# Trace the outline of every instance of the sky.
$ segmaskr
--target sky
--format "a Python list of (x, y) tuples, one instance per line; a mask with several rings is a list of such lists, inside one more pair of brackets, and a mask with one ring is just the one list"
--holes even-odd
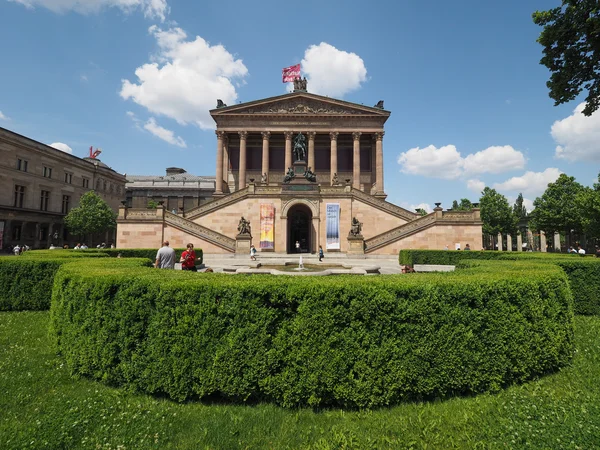
[(391, 115), (385, 126), (384, 157), (387, 200), (404, 207), (431, 210), (436, 201), (448, 209), (454, 199), (467, 198), (476, 203), (486, 185), (504, 194), (511, 203), (521, 191), (528, 207), (561, 172), (575, 177), (580, 184), (591, 186), (597, 179), (600, 168), (600, 112), (588, 117), (581, 115), (583, 97), (558, 107), (548, 95), (549, 70), (539, 64), (543, 49), (536, 41), (541, 29), (532, 22), (531, 13), (559, 6), (560, 0), (507, 0), (502, 2), (422, 0), (324, 1), (282, 2), (278, 1), (104, 0), (0, 0), (0, 47), (3, 61), (0, 72), (0, 126), (80, 157), (88, 156), (90, 146), (103, 149), (99, 158), (117, 172), (133, 175), (164, 175), (166, 167), (181, 167), (195, 175), (214, 176), (216, 161), (215, 125), (208, 112), (220, 98), (229, 105), (285, 94), (291, 87), (281, 82), (281, 69), (299, 63), (308, 81), (308, 91), (370, 106), (383, 99)]

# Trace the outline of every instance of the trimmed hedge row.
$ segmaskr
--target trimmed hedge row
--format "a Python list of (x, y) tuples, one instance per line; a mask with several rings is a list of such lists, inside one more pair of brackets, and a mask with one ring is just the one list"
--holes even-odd
[[(92, 260), (107, 259), (108, 255), (101, 253), (83, 253), (57, 249), (55, 250), (42, 250), (28, 251), (17, 257), (13, 256), (0, 257), (0, 311), (35, 310), (46, 310), (50, 309), (52, 290), (55, 274), (62, 264), (73, 261), (85, 268)], [(131, 263), (138, 266), (141, 264), (150, 265), (150, 261), (146, 259), (140, 260), (136, 259)]]
[[(158, 249), (125, 249), (113, 248), (115, 249), (106, 248), (104, 249), (71, 250), (68, 250), (74, 253), (81, 252), (86, 254), (101, 253), (105, 254), (111, 257), (115, 257), (119, 254), (125, 258), (147, 258), (155, 262), (155, 260)], [(194, 248), (197, 258), (200, 258), (199, 263), (203, 263), (203, 250), (199, 248)], [(181, 248), (179, 249), (175, 249), (177, 262), (185, 248)]]
[(51, 309), (52, 335), (72, 372), (148, 393), (165, 394), (176, 400), (220, 396), (237, 401), (272, 401), (287, 407), (304, 405), (319, 406), (370, 407), (393, 404), (405, 399), (418, 399), (497, 390), (506, 385), (552, 371), (568, 363), (574, 351), (572, 298), (565, 272), (549, 264), (537, 264), (527, 273), (522, 262), (505, 262), (493, 271), (476, 267), (448, 274), (372, 277), (250, 277), (151, 270), (120, 266), (124, 260), (111, 261), (108, 267), (98, 259), (85, 267), (74, 263), (64, 264), (56, 274)]
[(600, 259), (592, 257), (582, 257), (578, 255), (551, 253), (515, 252), (477, 251), (414, 250), (401, 250), (399, 256), (399, 264), (444, 264), (457, 265), (460, 261), (469, 260), (478, 260), (527, 261), (538, 263), (544, 263), (555, 264), (565, 271), (570, 281), (574, 299), (574, 309), (576, 314), (589, 315), (600, 315)]

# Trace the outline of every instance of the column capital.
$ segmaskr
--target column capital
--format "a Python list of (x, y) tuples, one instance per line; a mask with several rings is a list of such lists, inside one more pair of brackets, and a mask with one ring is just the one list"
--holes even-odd
[(359, 132), (353, 132), (352, 134), (354, 142), (355, 141), (356, 141), (360, 140), (361, 134), (363, 133)]
[(314, 131), (311, 131), (307, 132), (307, 133), (309, 140), (314, 140), (316, 136), (316, 132)]
[(261, 134), (263, 138), (263, 140), (269, 140), (271, 134), (272, 133), (268, 131), (264, 131), (262, 132), (261, 133)]
[(239, 139), (246, 140), (247, 136), (248, 136), (248, 132), (246, 131), (239, 131), (238, 133), (240, 137), (241, 138)]
[(383, 131), (379, 132), (373, 133), (373, 139), (377, 141), (381, 141), (382, 140), (385, 133), (386, 132)]
[(340, 132), (330, 132), (329, 135), (330, 135), (330, 139), (333, 141), (337, 141), (337, 140), (339, 133)]
[(218, 139), (224, 139), (222, 138), (226, 137), (226, 132), (221, 130), (215, 130), (215, 133)]
[(291, 131), (285, 131), (284, 134), (286, 140), (291, 140), (293, 136), (293, 132)]

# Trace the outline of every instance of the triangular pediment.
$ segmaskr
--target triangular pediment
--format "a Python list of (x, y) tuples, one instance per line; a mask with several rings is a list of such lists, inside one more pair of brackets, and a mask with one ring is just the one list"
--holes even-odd
[(289, 116), (294, 115), (341, 116), (373, 116), (388, 117), (390, 112), (378, 107), (370, 107), (305, 92), (295, 92), (289, 94), (241, 104), (221, 107), (210, 111), (212, 116), (245, 115)]

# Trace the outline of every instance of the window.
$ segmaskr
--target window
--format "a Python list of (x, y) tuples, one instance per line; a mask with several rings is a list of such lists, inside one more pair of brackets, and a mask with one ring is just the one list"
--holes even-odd
[(28, 161), (21, 159), (17, 159), (17, 170), (27, 172), (28, 168)]
[(64, 179), (65, 183), (71, 184), (72, 182), (72, 174), (67, 172), (65, 172), (65, 176)]
[(14, 200), (14, 207), (22, 208), (24, 203), (25, 186), (15, 185)]
[(66, 195), (63, 195), (62, 202), (62, 212), (63, 214), (67, 214), (69, 211), (70, 200), (70, 196)]
[(89, 179), (84, 177), (83, 179), (82, 177), (82, 186), (85, 188), (89, 188), (89, 181), (90, 181)]
[(46, 211), (48, 210), (48, 206), (50, 194), (50, 192), (45, 190), (41, 190), (40, 205), (40, 210), (42, 211)]
[(51, 168), (44, 166), (43, 167), (43, 176), (47, 178), (52, 178), (52, 168)]
[(107, 183), (105, 180), (103, 183), (103, 191), (105, 191), (106, 193), (107, 189)]

